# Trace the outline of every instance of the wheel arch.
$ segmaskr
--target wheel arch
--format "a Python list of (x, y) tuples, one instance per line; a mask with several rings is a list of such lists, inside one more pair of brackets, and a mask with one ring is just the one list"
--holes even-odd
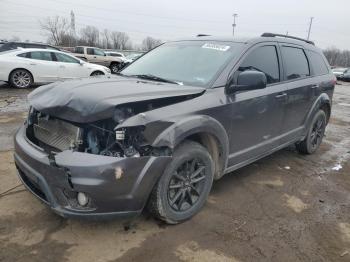
[(174, 149), (181, 143), (186, 140), (191, 140), (199, 143), (206, 148), (212, 157), (215, 165), (215, 171), (214, 178), (219, 179), (224, 174), (223, 172), (226, 168), (229, 150), (229, 141), (228, 136), (223, 126), (216, 120), (208, 116), (192, 116), (178, 121), (163, 131), (152, 144), (152, 146), (166, 146)]
[(102, 74), (102, 75), (106, 75), (105, 74), (103, 71), (96, 69), (98, 70), (93, 70), (90, 74), (90, 76), (93, 76), (93, 74), (98, 72)]
[(11, 81), (10, 78), (13, 72), (17, 70), (24, 70), (28, 72), (31, 76), (33, 80), (33, 84), (35, 83), (35, 79), (33, 73), (29, 70), (26, 68), (18, 67), (20, 68), (16, 68), (12, 70), (11, 70), (8, 76), (8, 80), (9, 82)]
[(304, 125), (306, 127), (305, 130), (308, 130), (311, 121), (314, 115), (321, 109), (325, 111), (327, 117), (327, 121), (328, 123), (331, 113), (331, 100), (329, 96), (325, 93), (322, 93), (316, 100), (309, 111), (305, 120)]

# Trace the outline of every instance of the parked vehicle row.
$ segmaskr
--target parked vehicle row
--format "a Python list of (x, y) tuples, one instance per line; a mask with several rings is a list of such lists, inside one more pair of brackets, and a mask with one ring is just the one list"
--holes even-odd
[(83, 60), (91, 63), (98, 64), (108, 67), (111, 71), (112, 73), (116, 73), (119, 71), (123, 64), (123, 58), (118, 56), (114, 56), (107, 55), (107, 53), (100, 49), (95, 47), (81, 46), (76, 46), (73, 55)]
[(86, 62), (64, 52), (46, 49), (18, 49), (0, 53), (0, 81), (9, 82), (13, 87), (22, 88), (28, 88), (35, 84), (51, 83), (59, 80), (72, 79), (91, 76), (102, 75), (107, 75), (111, 73), (110, 69), (104, 66), (99, 65)]
[(332, 69), (333, 74), (336, 76), (337, 80), (348, 81), (350, 81), (350, 68), (336, 68)]
[(87, 217), (92, 218), (137, 216), (146, 206), (154, 216), (171, 224), (181, 223), (198, 213), (204, 205), (209, 194), (214, 180), (294, 143), (301, 154), (312, 154), (320, 147), (331, 112), (332, 98), (336, 80), (322, 52), (310, 41), (277, 34), (266, 33), (259, 37), (242, 42), (227, 38), (203, 37), (165, 43), (144, 55), (112, 78), (90, 78), (56, 83), (38, 88), (28, 96), (30, 107), (28, 119), (15, 135), (15, 161), (20, 178), (28, 189), (57, 213), (65, 217)]

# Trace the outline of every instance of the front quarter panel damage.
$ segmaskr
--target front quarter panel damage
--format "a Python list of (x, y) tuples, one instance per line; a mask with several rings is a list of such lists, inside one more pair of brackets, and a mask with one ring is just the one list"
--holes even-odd
[[(162, 119), (160, 120), (155, 117), (155, 112), (150, 112), (150, 114), (146, 113), (142, 113), (132, 117), (116, 127), (116, 130), (123, 128), (127, 128), (141, 125), (145, 127), (143, 135), (147, 143), (154, 148), (169, 148), (172, 150), (183, 141), (195, 134), (209, 134), (214, 138), (218, 145), (220, 161), (219, 165), (221, 170), (217, 172), (221, 174), (227, 163), (228, 150), (229, 140), (225, 129), (218, 121), (211, 117), (206, 115), (175, 116), (167, 119)], [(160, 113), (158, 109), (156, 113)]]

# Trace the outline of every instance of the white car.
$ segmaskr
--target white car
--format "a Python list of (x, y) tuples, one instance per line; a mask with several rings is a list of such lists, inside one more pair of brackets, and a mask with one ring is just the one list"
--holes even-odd
[(27, 88), (34, 84), (50, 83), (60, 80), (70, 79), (100, 75), (106, 75), (111, 73), (110, 69), (104, 66), (88, 63), (66, 53), (59, 51), (43, 49), (19, 49), (0, 53), (0, 81), (4, 81), (8, 82), (13, 86), (19, 88)]

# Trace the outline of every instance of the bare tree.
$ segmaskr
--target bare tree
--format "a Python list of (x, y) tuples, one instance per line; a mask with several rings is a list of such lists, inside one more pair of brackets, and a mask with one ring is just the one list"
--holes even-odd
[(67, 35), (69, 35), (68, 30), (69, 32), (69, 24), (67, 19), (63, 17), (55, 16), (53, 17), (47, 17), (45, 20), (39, 21), (42, 31), (43, 29), (48, 36), (48, 41), (56, 46), (63, 45), (63, 38), (67, 38)]
[(324, 49), (324, 54), (326, 57), (329, 63), (333, 66), (337, 66), (350, 67), (350, 51), (348, 50), (340, 50), (335, 47), (332, 47), (325, 50)]
[(130, 39), (130, 38), (127, 33), (123, 32), (113, 31), (111, 34), (112, 41), (113, 45), (113, 48), (116, 49), (124, 50), (130, 48), (132, 45)]
[(103, 47), (107, 49), (111, 48), (110, 38), (111, 38), (110, 34), (108, 30), (109, 29), (104, 29), (103, 34), (102, 32), (103, 40)]
[(148, 51), (162, 44), (162, 41), (158, 39), (153, 38), (148, 36), (148, 37), (145, 38), (142, 42), (142, 49), (146, 51)]
[(92, 26), (89, 25), (82, 29), (81, 30), (81, 40), (87, 43), (87, 45), (92, 46), (99, 46), (99, 31), (96, 27)]

